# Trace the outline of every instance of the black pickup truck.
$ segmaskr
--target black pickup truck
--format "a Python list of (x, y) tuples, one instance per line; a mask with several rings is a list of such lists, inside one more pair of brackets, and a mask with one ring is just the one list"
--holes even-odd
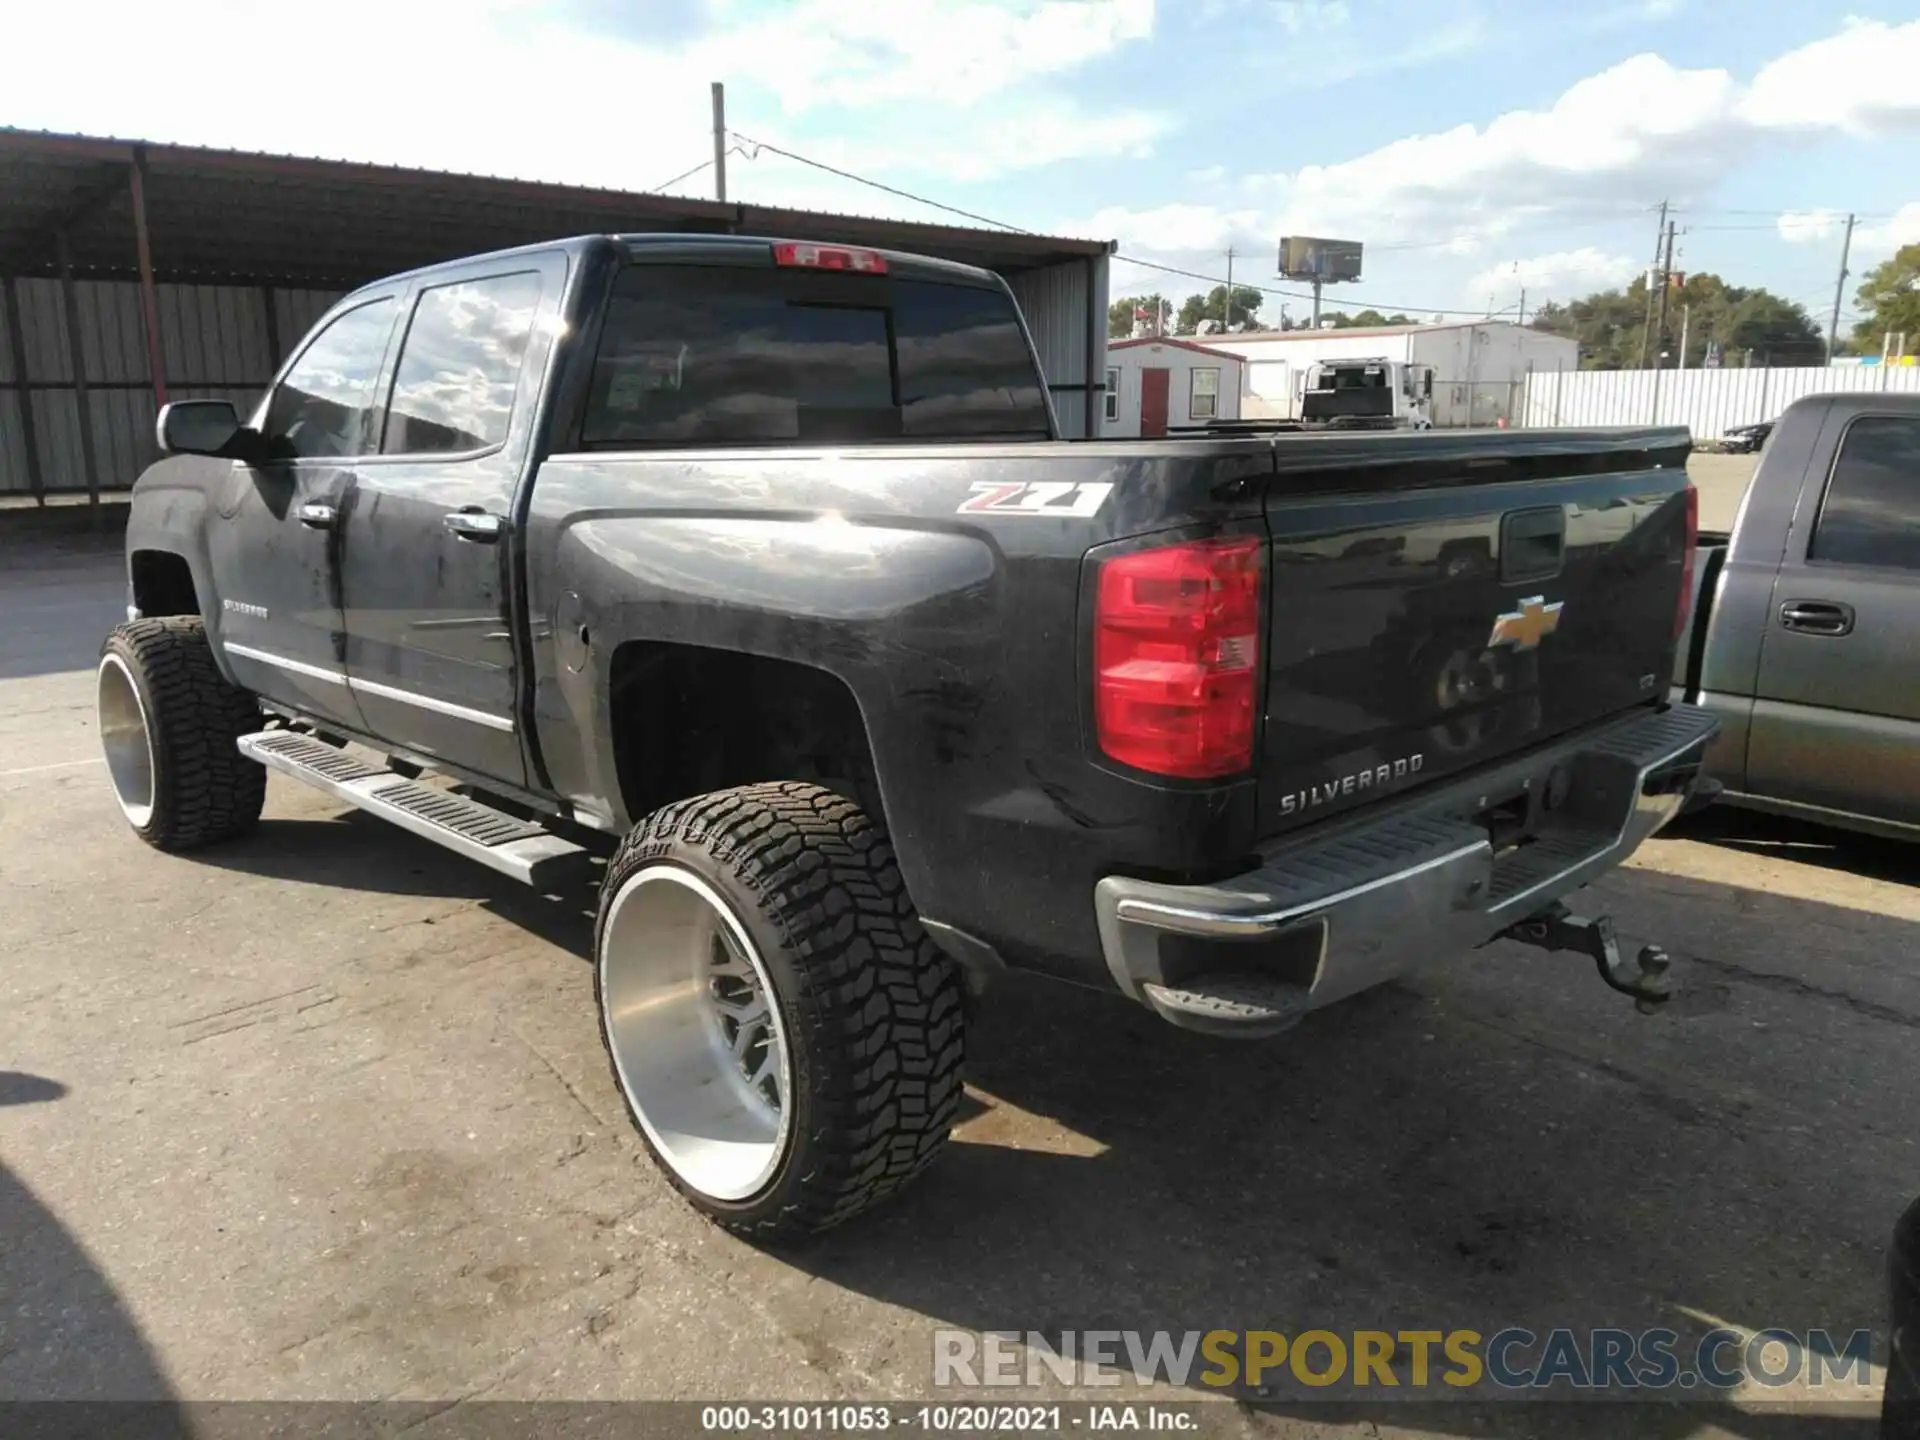
[[(256, 822), (271, 768), (528, 883), (552, 889), (606, 862), (594, 948), (603, 1029), (618, 1085), (662, 1170), (706, 1214), (759, 1236), (815, 1230), (853, 1215), (922, 1170), (957, 1111), (969, 986), (1011, 965), (1118, 992), (1175, 1023), (1222, 1034), (1269, 1035), (1323, 1004), (1504, 935), (1590, 955), (1609, 982), (1651, 1005), (1665, 992), (1662, 955), (1622, 959), (1605, 920), (1569, 917), (1559, 898), (1620, 862), (1691, 795), (1714, 719), (1666, 698), (1695, 536), (1685, 432), (1661, 430), (1060, 442), (1032, 347), (1006, 286), (991, 274), (901, 254), (739, 237), (589, 237), (439, 266), (360, 289), (322, 317), (246, 424), (223, 402), (176, 402), (158, 420), (163, 458), (136, 485), (128, 534), (129, 620), (107, 639), (99, 672), (100, 722), (119, 805), (145, 841), (175, 851), (240, 835)], [(1427, 536), (1477, 534), (1474, 564), (1439, 566)]]

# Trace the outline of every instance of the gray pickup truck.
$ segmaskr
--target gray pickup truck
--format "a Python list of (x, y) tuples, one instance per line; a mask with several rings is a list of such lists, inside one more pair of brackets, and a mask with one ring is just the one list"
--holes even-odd
[(1624, 860), (1693, 794), (1714, 717), (1666, 700), (1688, 597), (1696, 514), (1683, 430), (1280, 436), (1069, 444), (1058, 439), (1035, 354), (1007, 286), (991, 274), (897, 253), (741, 236), (591, 236), (456, 262), (364, 287), (319, 321), (246, 424), (225, 401), (175, 402), (158, 419), (164, 458), (136, 484), (128, 530), (128, 621), (105, 640), (99, 720), (116, 798), (135, 833), (168, 852), (240, 838), (259, 818), (269, 769), (544, 891), (598, 875), (597, 994), (614, 1080), (668, 1177), (709, 1216), (758, 1237), (824, 1229), (900, 1188), (943, 1144), (960, 1100), (967, 984), (1019, 967), (1126, 996), (1173, 1023), (1219, 1035), (1268, 1036), (1359, 990), (1506, 936), (1587, 956), (1610, 986), (1655, 1005), (1670, 991), (1657, 948), (1623, 956), (1604, 916), (1572, 917), (1561, 902)]
[(1767, 439), (1731, 534), (1701, 533), (1694, 571), (1695, 602), (1673, 698), (1706, 707), (1724, 722), (1707, 763), (1727, 802), (1897, 838), (1920, 839), (1920, 465), (1920, 395), (1836, 394), (1804, 398), (1785, 410)]

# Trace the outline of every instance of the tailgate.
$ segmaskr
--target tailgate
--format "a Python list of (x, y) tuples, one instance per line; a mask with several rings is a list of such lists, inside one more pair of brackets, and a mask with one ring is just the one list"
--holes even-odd
[(1434, 434), (1282, 442), (1266, 508), (1271, 538), (1269, 660), (1259, 786), (1262, 833), (1275, 833), (1499, 759), (1632, 706), (1663, 699), (1674, 660), (1676, 607), (1690, 545), (1684, 431)]

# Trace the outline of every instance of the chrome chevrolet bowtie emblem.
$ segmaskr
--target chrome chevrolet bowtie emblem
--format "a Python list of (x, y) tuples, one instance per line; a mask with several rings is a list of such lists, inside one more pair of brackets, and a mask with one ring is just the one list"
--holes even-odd
[(1494, 621), (1487, 648), (1509, 645), (1519, 652), (1536, 649), (1543, 638), (1557, 630), (1564, 602), (1546, 603), (1542, 595), (1521, 600), (1514, 611), (1499, 615)]

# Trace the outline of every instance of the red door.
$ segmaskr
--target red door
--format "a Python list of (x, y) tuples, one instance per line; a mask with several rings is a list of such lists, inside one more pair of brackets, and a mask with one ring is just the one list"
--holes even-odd
[(1164, 437), (1167, 433), (1168, 423), (1169, 370), (1165, 368), (1143, 368), (1142, 373), (1142, 404), (1140, 433), (1142, 437)]

